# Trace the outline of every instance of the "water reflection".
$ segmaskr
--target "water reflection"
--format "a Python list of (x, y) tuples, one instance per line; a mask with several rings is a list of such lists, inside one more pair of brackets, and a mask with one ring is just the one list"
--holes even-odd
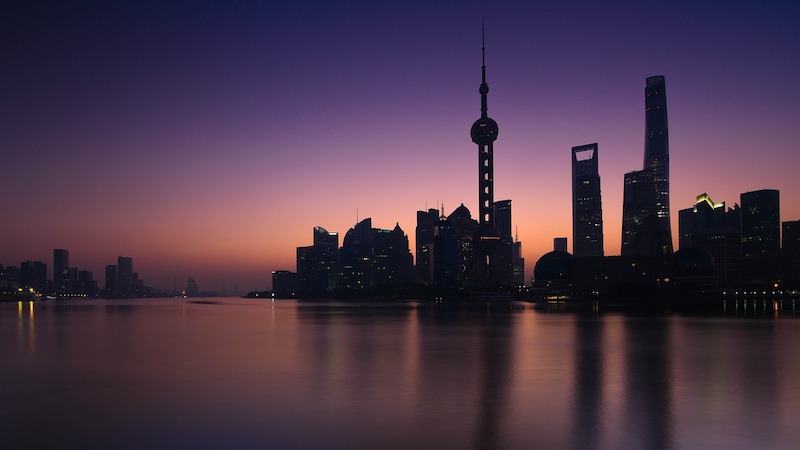
[(421, 303), (320, 303), (223, 300), (212, 302), (163, 301), (77, 302), (66, 304), (0, 304), (0, 421), (15, 446), (142, 448), (157, 442), (161, 447), (349, 448), (570, 448), (593, 449), (638, 448), (790, 448), (800, 437), (800, 361), (792, 356), (800, 336), (800, 321), (791, 317), (640, 316), (605, 313), (573, 314), (565, 309), (537, 310), (526, 304), (468, 305)]
[(601, 420), (603, 413), (603, 386), (606, 381), (603, 371), (604, 364), (603, 357), (603, 338), (604, 326), (601, 319), (591, 316), (577, 318), (575, 350), (573, 400), (573, 427), (572, 436), (574, 437), (573, 448), (590, 449), (598, 448), (602, 433)]
[(626, 365), (626, 407), (625, 420), (620, 425), (635, 431), (624, 433), (623, 444), (620, 448), (647, 448), (651, 449), (672, 448), (671, 381), (672, 376), (669, 362), (672, 350), (670, 343), (671, 331), (671, 321), (664, 318), (651, 318), (629, 317), (625, 319)]

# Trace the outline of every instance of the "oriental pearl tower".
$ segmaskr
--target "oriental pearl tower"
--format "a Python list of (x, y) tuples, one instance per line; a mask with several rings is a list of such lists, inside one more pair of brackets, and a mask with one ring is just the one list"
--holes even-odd
[(479, 225), (475, 233), (475, 246), (478, 276), (478, 281), (488, 287), (494, 283), (494, 273), (492, 259), (496, 248), (500, 240), (500, 234), (494, 225), (493, 198), (493, 142), (497, 139), (498, 131), (498, 125), (494, 120), (488, 117), (487, 96), (489, 88), (486, 82), (485, 49), (485, 32), (482, 28), (482, 82), (479, 89), (481, 96), (481, 117), (471, 126), (471, 140), (478, 145), (479, 199)]

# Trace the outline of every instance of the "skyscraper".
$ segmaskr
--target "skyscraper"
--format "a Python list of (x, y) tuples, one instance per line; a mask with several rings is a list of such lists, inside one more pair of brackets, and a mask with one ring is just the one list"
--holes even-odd
[(498, 231), (500, 238), (493, 255), (493, 264), (495, 280), (500, 286), (512, 286), (516, 284), (514, 278), (514, 240), (512, 234), (512, 223), (511, 200), (501, 200), (494, 203), (494, 215), (495, 227)]
[(53, 281), (56, 293), (65, 293), (72, 292), (72, 281), (69, 263), (69, 252), (65, 249), (54, 249), (54, 264)]
[(435, 229), (439, 222), (439, 212), (435, 209), (429, 209), (426, 211), (417, 211), (416, 240), (416, 251), (415, 272), (417, 279), (428, 285), (433, 282), (433, 244), (435, 236)]
[(487, 96), (489, 88), (486, 82), (485, 49), (485, 37), (482, 41), (482, 82), (479, 88), (481, 96), (481, 117), (471, 126), (471, 140), (478, 145), (479, 216), (479, 225), (476, 231), (476, 243), (475, 247), (479, 282), (488, 285), (492, 282), (492, 263), (490, 259), (500, 240), (499, 233), (494, 225), (493, 196), (493, 142), (498, 138), (498, 124), (488, 116)]
[(780, 249), (780, 226), (779, 190), (764, 189), (756, 191), (742, 193), (740, 197), (741, 205), (741, 227), (742, 253), (744, 257), (765, 256), (777, 254)]
[(118, 256), (117, 273), (117, 288), (119, 296), (132, 296), (134, 293), (133, 269), (132, 258), (128, 257)]
[(715, 260), (715, 274), (720, 285), (727, 285), (739, 279), (740, 273), (741, 242), (740, 233), (740, 215), (741, 211), (738, 205), (726, 210), (724, 201), (720, 203), (714, 202), (704, 193), (696, 197), (696, 202), (694, 207), (678, 211), (679, 225), (679, 246), (681, 250), (692, 248), (697, 248), (707, 251)]
[(664, 76), (653, 76), (646, 79), (645, 96), (645, 114), (646, 118), (644, 168), (652, 170), (655, 193), (656, 246), (661, 254), (672, 254), (673, 248), (670, 219), (669, 180), (669, 146), (667, 108)]
[(313, 246), (297, 247), (297, 290), (300, 295), (321, 294), (335, 290), (338, 276), (338, 232), (329, 232), (321, 226), (313, 228)]
[(572, 147), (572, 195), (573, 217), (573, 255), (577, 257), (594, 256), (603, 256), (603, 233), (600, 179), (598, 167), (598, 143)]
[(115, 265), (107, 265), (105, 268), (105, 296), (110, 297), (114, 297), (118, 296), (118, 267)]
[(622, 238), (621, 256), (642, 256), (655, 254), (657, 248), (655, 237), (655, 220), (653, 206), (655, 202), (655, 191), (652, 170), (639, 170), (624, 174)]
[(663, 75), (646, 78), (645, 97), (645, 146), (643, 170), (625, 173), (625, 186), (623, 204), (623, 231), (621, 252), (623, 256), (655, 256), (672, 254), (673, 246), (671, 233), (669, 199), (669, 147), (665, 82)]
[(57, 290), (63, 292), (64, 284), (68, 278), (69, 260), (69, 252), (65, 249), (54, 249), (53, 256), (54, 260), (53, 269), (53, 281)]
[(794, 258), (800, 258), (800, 220), (795, 221), (786, 221), (782, 223), (782, 249), (787, 256)]

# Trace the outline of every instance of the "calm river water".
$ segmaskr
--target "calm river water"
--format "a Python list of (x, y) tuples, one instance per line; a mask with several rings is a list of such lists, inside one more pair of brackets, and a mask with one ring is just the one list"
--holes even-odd
[(0, 440), (3, 448), (233, 448), (363, 449), (412, 448), (451, 449), (494, 448), (524, 449), (795, 448), (800, 440), (800, 318), (763, 311), (752, 316), (659, 316), (547, 312), (524, 303), (467, 306), (424, 303), (361, 303), (278, 301), (231, 298), (202, 303), (184, 299), (108, 300), (0, 304)]

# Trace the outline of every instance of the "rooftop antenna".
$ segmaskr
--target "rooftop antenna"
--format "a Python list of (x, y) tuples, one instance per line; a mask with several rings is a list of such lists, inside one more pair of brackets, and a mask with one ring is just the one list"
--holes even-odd
[(482, 18), (482, 83), (480, 87), (481, 99), (481, 118), (487, 118), (488, 116), (487, 96), (486, 95), (488, 92), (488, 86), (486, 82), (485, 50), (485, 20), (486, 19)]

